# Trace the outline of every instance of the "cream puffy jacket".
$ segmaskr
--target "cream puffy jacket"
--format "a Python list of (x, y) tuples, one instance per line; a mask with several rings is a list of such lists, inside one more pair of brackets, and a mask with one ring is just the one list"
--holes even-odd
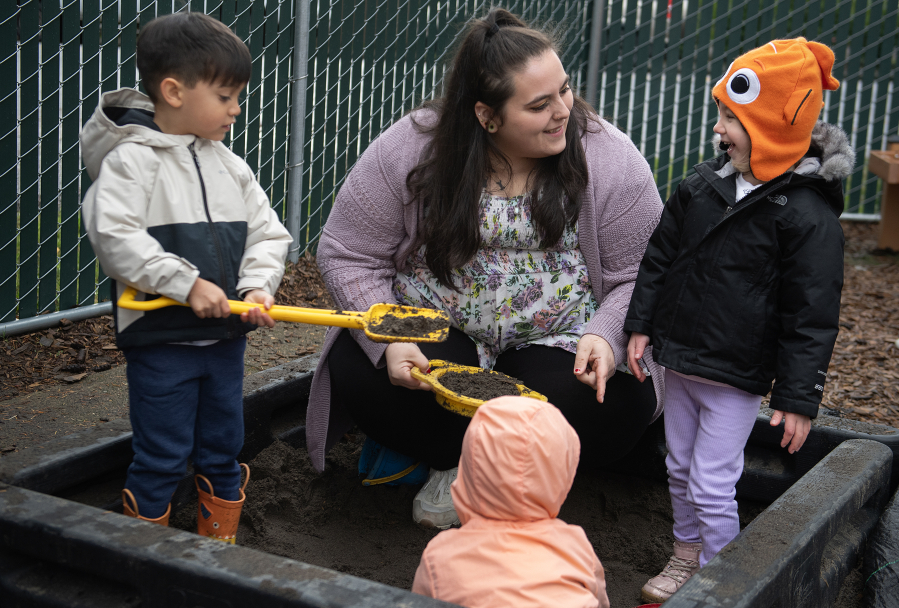
[(551, 404), (523, 397), (503, 397), (487, 402), (478, 409), (465, 434), (457, 478), (450, 489), (462, 526), (439, 533), (426, 547), (413, 582), (413, 592), (472, 608), (534, 608), (552, 606), (558, 608), (605, 608), (609, 607), (603, 568), (582, 528), (556, 518), (573, 482), (580, 454), (579, 438), (558, 409)]
[[(130, 284), (145, 294), (160, 294), (184, 303), (197, 277), (211, 281), (223, 289), (230, 299), (238, 299), (250, 290), (261, 289), (273, 295), (280, 282), (291, 237), (278, 218), (249, 166), (223, 144), (189, 135), (162, 134), (152, 121), (154, 106), (146, 96), (131, 88), (106, 93), (80, 135), (84, 164), (93, 182), (85, 197), (82, 209), (88, 235), (105, 273), (117, 281), (115, 295)], [(168, 342), (234, 338), (254, 328), (234, 315), (225, 319), (198, 319), (188, 307), (170, 307), (145, 313), (116, 308), (116, 336), (120, 348)]]

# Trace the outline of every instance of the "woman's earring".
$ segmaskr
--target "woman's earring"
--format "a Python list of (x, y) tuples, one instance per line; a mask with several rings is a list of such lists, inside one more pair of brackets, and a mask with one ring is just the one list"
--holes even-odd
[(487, 131), (490, 133), (494, 133), (497, 131), (497, 127), (495, 123), (494, 122), (490, 122), (487, 126)]

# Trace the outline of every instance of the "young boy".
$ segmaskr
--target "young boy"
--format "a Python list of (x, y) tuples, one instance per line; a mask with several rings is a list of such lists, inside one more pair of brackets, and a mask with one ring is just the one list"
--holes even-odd
[(774, 41), (737, 58), (712, 91), (720, 115), (714, 130), (725, 154), (696, 166), (696, 172), (684, 180), (668, 202), (642, 261), (623, 329), (631, 334), (628, 350), (628, 368), (642, 381), (639, 362), (651, 342), (654, 359), (666, 369), (665, 432), (669, 453), (666, 461), (674, 520), (674, 555), (662, 572), (644, 585), (641, 596), (648, 601), (665, 601), (740, 532), (734, 488), (743, 470), (743, 450), (756, 419), (762, 397), (771, 391), (772, 426), (785, 422), (782, 444), (793, 454), (802, 447), (821, 399), (827, 370), (837, 334), (843, 273), (843, 238), (839, 217), (843, 209), (842, 179), (852, 171), (854, 153), (841, 129), (816, 121), (823, 106), (823, 89), (834, 90), (840, 85), (831, 74), (835, 56), (826, 45), (799, 39)]
[(524, 397), (501, 397), (484, 403), (475, 413), (465, 433), (457, 477), (449, 489), (462, 526), (438, 534), (426, 547), (415, 575), (412, 592), (472, 608), (534, 608), (550, 606), (561, 608), (609, 608), (604, 571), (582, 527), (567, 524), (557, 517), (573, 482), (580, 455), (580, 442), (574, 430), (555, 405)]
[(190, 308), (175, 306), (144, 312), (115, 308), (116, 340), (127, 361), (134, 456), (123, 492), (125, 514), (167, 526), (172, 495), (191, 458), (199, 492), (198, 533), (233, 543), (244, 498), (240, 466), (236, 459), (243, 442), (242, 378), (246, 333), (258, 326), (274, 326), (274, 321), (259, 307), (239, 316), (231, 315), (227, 299), (241, 299), (271, 309), (292, 238), (282, 226), (248, 165), (221, 143), (239, 113), (239, 95), (250, 78), (251, 60), (247, 47), (225, 25), (201, 13), (180, 13), (155, 19), (143, 28), (137, 46), (137, 63), (148, 97), (130, 88), (107, 93), (80, 135), (84, 163), (93, 182), (82, 205), (88, 235), (105, 273), (116, 281), (113, 302), (129, 284), (145, 294), (157, 294), (190, 304)]

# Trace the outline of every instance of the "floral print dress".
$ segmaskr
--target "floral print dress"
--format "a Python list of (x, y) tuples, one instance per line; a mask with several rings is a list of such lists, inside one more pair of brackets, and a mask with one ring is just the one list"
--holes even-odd
[(492, 369), (499, 354), (510, 348), (522, 348), (534, 344), (558, 347), (574, 354), (585, 326), (598, 307), (592, 292), (585, 262), (579, 247), (576, 227), (566, 227), (560, 242), (550, 249), (540, 249), (539, 236), (531, 220), (530, 207), (526, 196), (507, 198), (485, 192), (480, 201), (480, 229), (482, 245), (474, 258), (462, 268), (453, 271), (453, 277), (462, 294), (442, 285), (425, 265), (424, 246), (410, 255), (406, 272), (398, 274), (394, 281), (393, 290), (399, 304), (442, 309), (449, 314), (452, 325), (469, 335), (476, 343), (480, 367)]

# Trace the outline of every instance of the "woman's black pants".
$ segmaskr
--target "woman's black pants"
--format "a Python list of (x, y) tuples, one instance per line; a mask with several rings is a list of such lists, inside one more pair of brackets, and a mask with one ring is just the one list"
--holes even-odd
[[(390, 448), (428, 463), (434, 469), (445, 470), (458, 465), (463, 437), (470, 419), (450, 412), (438, 404), (432, 392), (397, 387), (390, 383), (386, 368), (376, 369), (348, 331), (342, 331), (329, 353), (328, 362), (331, 380), (332, 402), (338, 402), (348, 409), (355, 423), (368, 437)], [(595, 390), (577, 380), (573, 373), (575, 355), (561, 349), (539, 345), (534, 345), (518, 350), (509, 350), (499, 355), (494, 370), (519, 379), (529, 388), (545, 395), (563, 414), (578, 434), (581, 442), (581, 464), (591, 467), (618, 459), (632, 448), (649, 424), (656, 407), (656, 399), (651, 377), (642, 384), (630, 374), (616, 372), (607, 382), (604, 403), (597, 402)], [(424, 355), (430, 359), (440, 359), (463, 365), (479, 366), (475, 344), (465, 333), (452, 327), (446, 342), (419, 344)]]

